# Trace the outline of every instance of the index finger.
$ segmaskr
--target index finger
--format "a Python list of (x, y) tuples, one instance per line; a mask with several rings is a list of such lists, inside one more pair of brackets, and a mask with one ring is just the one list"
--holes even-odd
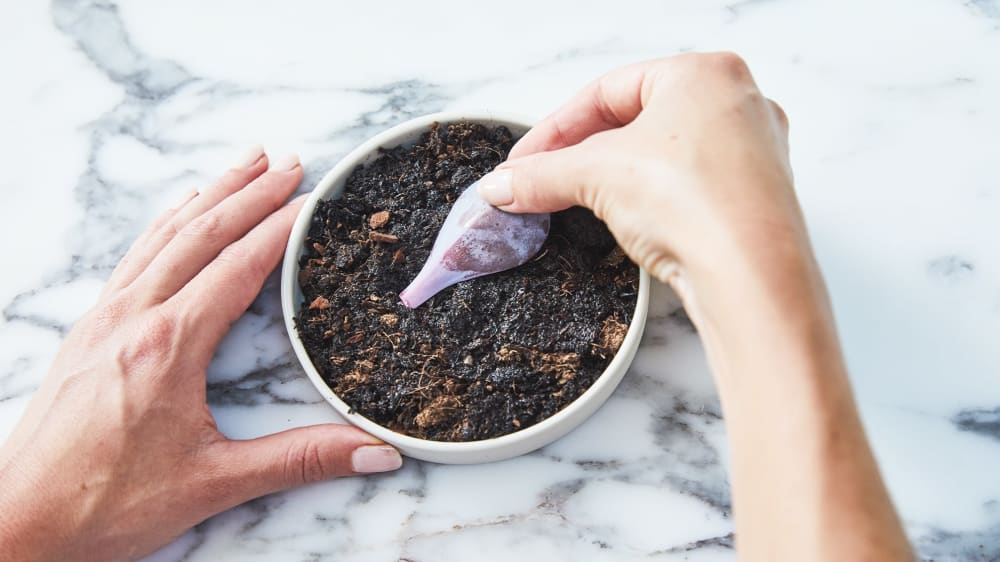
[(649, 68), (659, 61), (653, 60), (633, 64), (612, 71), (593, 81), (561, 107), (532, 128), (510, 151), (509, 160), (539, 152), (556, 150), (577, 144), (593, 134), (626, 125), (636, 118), (643, 109), (643, 84)]

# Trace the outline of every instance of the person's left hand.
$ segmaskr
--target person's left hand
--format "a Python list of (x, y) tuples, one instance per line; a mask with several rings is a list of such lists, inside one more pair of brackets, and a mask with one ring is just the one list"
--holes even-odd
[(252, 440), (232, 441), (220, 433), (206, 403), (206, 368), (227, 328), (246, 310), (281, 257), (293, 220), (302, 202), (284, 203), (303, 177), (297, 157), (281, 159), (268, 169), (268, 158), (259, 147), (207, 190), (189, 195), (178, 207), (167, 212), (136, 241), (111, 277), (96, 306), (77, 323), (64, 342), (50, 372), (0, 453), (0, 551), (15, 560), (128, 560), (149, 553), (210, 516), (242, 502), (298, 484), (345, 475), (393, 470), (402, 463), (398, 451), (353, 427), (331, 424), (299, 428)]

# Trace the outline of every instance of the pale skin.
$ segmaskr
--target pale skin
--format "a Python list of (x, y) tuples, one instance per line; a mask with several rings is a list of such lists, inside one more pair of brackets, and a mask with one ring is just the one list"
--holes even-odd
[[(601, 77), (519, 141), (508, 161), (481, 182), (480, 195), (510, 212), (551, 211), (582, 204), (601, 216), (631, 258), (676, 289), (700, 332), (719, 391), (731, 445), (733, 503), (739, 559), (749, 561), (913, 560), (913, 556), (871, 454), (852, 397), (824, 283), (814, 259), (796, 198), (788, 158), (787, 119), (779, 107), (760, 93), (744, 63), (733, 54), (687, 54), (630, 66)], [(135, 560), (208, 517), (249, 499), (307, 482), (399, 468), (398, 452), (355, 428), (330, 424), (301, 428), (252, 440), (230, 440), (220, 433), (205, 402), (205, 370), (223, 334), (249, 305), (280, 258), (299, 202), (283, 203), (301, 181), (301, 168), (294, 158), (272, 163), (258, 150), (201, 193), (190, 195), (141, 235), (113, 274), (97, 304), (69, 333), (48, 375), (0, 453), (0, 551), (16, 560)]]
[(514, 148), (508, 161), (481, 181), (480, 194), (491, 203), (511, 212), (553, 211), (575, 205), (587, 206), (603, 219), (630, 257), (676, 290), (699, 330), (720, 395), (732, 453), (731, 477), (739, 559), (749, 561), (912, 561), (913, 555), (877, 469), (854, 404), (825, 286), (813, 254), (794, 190), (788, 154), (788, 119), (781, 108), (761, 94), (743, 60), (730, 53), (684, 55), (624, 67), (599, 79), (533, 129)]

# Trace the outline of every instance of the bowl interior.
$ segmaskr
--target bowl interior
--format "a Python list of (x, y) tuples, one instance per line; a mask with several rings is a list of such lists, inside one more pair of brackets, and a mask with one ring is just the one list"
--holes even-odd
[(299, 259), (304, 251), (303, 245), (317, 204), (321, 201), (340, 197), (347, 179), (358, 166), (368, 165), (380, 156), (379, 148), (415, 144), (434, 122), (468, 121), (491, 126), (507, 126), (518, 138), (530, 129), (530, 121), (522, 118), (489, 114), (439, 113), (411, 120), (377, 135), (351, 152), (323, 177), (303, 206), (292, 229), (285, 255), (282, 274), (282, 306), (287, 329), (296, 355), (310, 379), (326, 400), (346, 419), (371, 434), (398, 447), (405, 454), (426, 460), (455, 463), (484, 462), (512, 457), (545, 445), (569, 431), (596, 409), (617, 385), (635, 353), (644, 325), (648, 306), (649, 278), (647, 273), (640, 269), (640, 283), (635, 312), (621, 347), (605, 371), (583, 394), (556, 414), (532, 426), (516, 432), (487, 440), (460, 442), (442, 442), (419, 439), (390, 430), (356, 413), (332, 391), (319, 374), (308, 355), (294, 325), (294, 318), (304, 302), (298, 281)]

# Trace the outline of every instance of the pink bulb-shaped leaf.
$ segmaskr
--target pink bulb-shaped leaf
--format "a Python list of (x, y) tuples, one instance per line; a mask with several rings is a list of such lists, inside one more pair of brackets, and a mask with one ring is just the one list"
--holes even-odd
[(402, 303), (409, 308), (415, 308), (445, 288), (462, 281), (510, 269), (526, 263), (540, 250), (548, 234), (551, 217), (547, 214), (512, 214), (500, 210), (481, 199), (478, 194), (477, 183), (472, 183), (456, 200), (436, 239), (429, 258), (417, 276), (400, 295)]

